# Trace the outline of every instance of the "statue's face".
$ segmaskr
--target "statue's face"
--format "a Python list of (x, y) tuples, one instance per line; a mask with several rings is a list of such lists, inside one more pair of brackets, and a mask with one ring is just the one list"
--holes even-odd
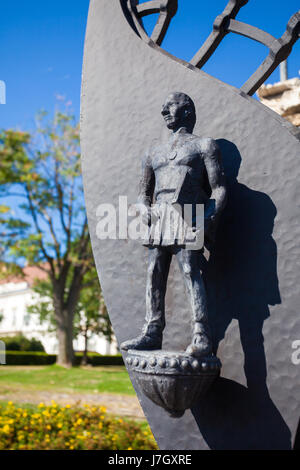
[(185, 100), (183, 96), (178, 95), (174, 94), (168, 95), (168, 97), (162, 107), (162, 111), (161, 112), (164, 119), (168, 128), (174, 130), (178, 129), (184, 126), (186, 122), (186, 115), (187, 105)]

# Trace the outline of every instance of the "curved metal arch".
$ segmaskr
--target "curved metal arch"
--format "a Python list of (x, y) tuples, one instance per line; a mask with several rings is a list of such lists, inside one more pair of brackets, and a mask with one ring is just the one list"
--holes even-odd
[(203, 66), (208, 60), (215, 51), (223, 39), (229, 32), (227, 28), (230, 20), (235, 18), (241, 8), (247, 4), (249, 0), (230, 0), (222, 13), (215, 20), (213, 24), (213, 30), (205, 42), (190, 62), (193, 65), (198, 68), (202, 68)]
[(300, 34), (300, 10), (289, 19), (285, 33), (279, 39), (275, 39), (269, 47), (269, 54), (263, 62), (255, 72), (241, 88), (242, 91), (251, 96), (260, 87), (276, 68), (280, 63), (287, 59), (291, 52), (294, 45), (298, 39)]
[(146, 16), (156, 13), (160, 13), (158, 19), (150, 39), (159, 46), (161, 45), (165, 36), (167, 32), (171, 21), (177, 12), (178, 6), (178, 0), (151, 0), (147, 2), (140, 4), (138, 0), (128, 0), (128, 7), (131, 12), (136, 18), (135, 24), (138, 21), (140, 28), (137, 29), (143, 28), (143, 33), (148, 37), (148, 36), (142, 24), (141, 19)]
[[(291, 17), (287, 25), (285, 33), (278, 39), (274, 37), (270, 34), (256, 27), (243, 22), (237, 21), (235, 18), (242, 7), (246, 5), (249, 0), (229, 0), (229, 1), (223, 12), (216, 18), (213, 24), (213, 30), (202, 46), (189, 63), (200, 70), (213, 54), (221, 42), (228, 33), (233, 33), (247, 37), (264, 45), (269, 49), (269, 54), (263, 62), (254, 73), (241, 88), (241, 91), (251, 96), (265, 81), (282, 61), (286, 60), (291, 52), (293, 46), (298, 39), (300, 34), (300, 10)], [(144, 41), (154, 43), (160, 46), (166, 34), (171, 21), (178, 9), (178, 0), (151, 0), (145, 3), (139, 4), (139, 0), (127, 0), (129, 9), (139, 35)], [(142, 18), (154, 13), (159, 13), (159, 17), (150, 39), (143, 26)]]

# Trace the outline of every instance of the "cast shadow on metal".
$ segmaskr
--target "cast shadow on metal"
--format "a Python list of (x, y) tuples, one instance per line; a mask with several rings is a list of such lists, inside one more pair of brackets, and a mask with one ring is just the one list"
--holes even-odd
[[(211, 449), (291, 449), (291, 432), (270, 396), (267, 384), (267, 367), (263, 331), (264, 323), (270, 316), (270, 305), (277, 305), (281, 303), (277, 270), (277, 245), (272, 235), (277, 211), (272, 199), (266, 194), (252, 189), (237, 180), (242, 160), (239, 150), (233, 143), (221, 138), (217, 142), (221, 150), (223, 164), (227, 185), (228, 201), (220, 220), (213, 251), (203, 270), (203, 275), (207, 289), (209, 319), (212, 329), (213, 352), (217, 351), (220, 343), (224, 338), (229, 325), (235, 320), (238, 324), (240, 340), (244, 356), (244, 371), (247, 387), (228, 379), (220, 377), (213, 383), (205, 400), (205, 407), (193, 407), (192, 412), (200, 431)], [(224, 293), (228, 296), (224, 303)], [(247, 422), (247, 426), (240, 425)]]
[[(250, 0), (229, 0), (229, 1), (223, 12), (215, 19), (211, 33), (199, 50), (191, 60), (190, 64), (195, 67), (201, 69), (213, 54), (227, 34), (234, 33), (249, 38), (262, 44), (268, 48), (269, 52), (266, 58), (253, 74), (241, 88), (241, 91), (251, 96), (266, 80), (281, 62), (286, 60), (299, 37), (300, 31), (300, 11), (296, 12), (287, 23), (286, 30), (282, 36), (277, 39), (270, 34), (258, 28), (235, 19), (241, 8), (247, 4)], [(140, 4), (138, 0), (127, 0), (128, 9), (133, 20), (134, 27), (138, 35), (144, 40), (150, 44), (160, 46), (166, 34), (172, 19), (177, 12), (178, 6), (178, 0), (153, 0)], [(153, 13), (159, 13), (159, 17), (150, 39), (143, 26), (142, 18)]]
[[(147, 152), (144, 160), (138, 201), (146, 209), (144, 214), (145, 222), (149, 229), (144, 245), (148, 247), (149, 251), (146, 292), (146, 317), (142, 334), (136, 338), (122, 342), (121, 349), (128, 351), (127, 364), (135, 374), (138, 383), (146, 396), (165, 409), (174, 417), (182, 416), (185, 410), (196, 404), (205, 394), (220, 372), (221, 363), (212, 353), (212, 338), (208, 315), (206, 291), (201, 271), (204, 246), (209, 249), (213, 246), (219, 218), (226, 204), (227, 194), (220, 150), (214, 139), (195, 136), (192, 132), (196, 123), (196, 108), (191, 98), (184, 93), (174, 92), (169, 95), (162, 107), (161, 114), (170, 133), (168, 141), (156, 145)], [(184, 352), (161, 351), (165, 321), (165, 296), (170, 265), (172, 256), (176, 257), (187, 290), (192, 312), (192, 326), (193, 334), (191, 343)], [(204, 207), (204, 220), (198, 221), (196, 209), (200, 206)], [(187, 207), (191, 212), (189, 223), (181, 224), (186, 216)]]

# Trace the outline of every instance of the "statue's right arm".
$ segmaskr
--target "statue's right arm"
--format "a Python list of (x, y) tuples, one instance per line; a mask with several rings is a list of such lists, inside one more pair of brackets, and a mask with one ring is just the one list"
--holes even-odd
[(147, 154), (144, 158), (142, 162), (142, 173), (139, 186), (139, 191), (138, 202), (150, 208), (153, 200), (154, 189), (155, 185), (155, 177), (154, 173), (150, 154)]

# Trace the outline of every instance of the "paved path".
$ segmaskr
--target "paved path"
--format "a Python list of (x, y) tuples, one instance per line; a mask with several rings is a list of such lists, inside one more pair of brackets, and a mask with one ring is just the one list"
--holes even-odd
[(141, 419), (145, 419), (142, 409), (136, 397), (125, 395), (101, 393), (94, 394), (90, 393), (76, 393), (40, 391), (4, 390), (1, 386), (0, 393), (0, 400), (11, 401), (18, 403), (28, 403), (37, 404), (41, 403), (50, 404), (53, 399), (57, 404), (64, 405), (75, 405), (92, 404), (106, 407), (108, 413), (112, 413), (118, 415)]

